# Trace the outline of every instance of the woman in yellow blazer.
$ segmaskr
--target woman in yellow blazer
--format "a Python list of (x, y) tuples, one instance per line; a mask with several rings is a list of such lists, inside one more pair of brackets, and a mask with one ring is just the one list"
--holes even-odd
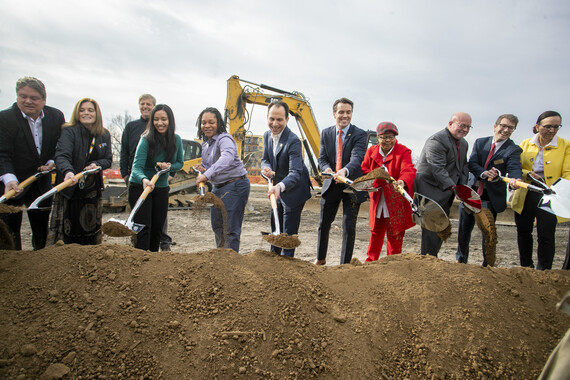
[[(520, 157), (523, 171), (523, 178), (526, 182), (530, 182), (529, 176), (544, 182), (550, 186), (560, 177), (570, 180), (570, 141), (556, 136), (561, 124), (561, 115), (554, 111), (546, 111), (539, 116), (533, 130), (534, 136), (523, 141), (520, 145), (523, 151)], [(542, 195), (535, 192), (529, 192), (521, 187), (514, 194), (511, 206), (515, 213), (515, 221), (517, 228), (517, 240), (521, 266), (534, 267), (533, 258), (533, 226), (535, 218), (537, 222), (538, 247), (537, 252), (537, 270), (551, 269), (555, 251), (555, 233), (557, 222), (557, 217), (539, 208), (538, 204)]]

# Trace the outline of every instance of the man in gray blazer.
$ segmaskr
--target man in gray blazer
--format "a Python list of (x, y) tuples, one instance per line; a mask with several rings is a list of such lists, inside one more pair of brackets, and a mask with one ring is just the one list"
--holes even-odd
[[(449, 120), (447, 127), (428, 138), (421, 153), (419, 162), (417, 166), (417, 172), (415, 183), (416, 192), (430, 198), (439, 204), (448, 216), (454, 199), (456, 184), (467, 184), (469, 171), (467, 161), (468, 144), (464, 137), (468, 134), (471, 128), (472, 117), (464, 112), (456, 112)], [(442, 241), (437, 233), (422, 228), (421, 255), (429, 254), (437, 257)]]

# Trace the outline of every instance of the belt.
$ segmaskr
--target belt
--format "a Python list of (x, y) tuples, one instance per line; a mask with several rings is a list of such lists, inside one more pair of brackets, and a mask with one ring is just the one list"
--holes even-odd
[(243, 179), (247, 178), (247, 175), (241, 175), (243, 176), (233, 178), (228, 180), (228, 181), (218, 184), (214, 185), (218, 188), (224, 187), (225, 186), (229, 184), (240, 180)]

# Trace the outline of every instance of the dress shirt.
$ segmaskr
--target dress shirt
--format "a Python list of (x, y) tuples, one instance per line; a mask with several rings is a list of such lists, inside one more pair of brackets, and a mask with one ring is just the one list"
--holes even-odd
[(557, 136), (554, 136), (551, 142), (544, 147), (540, 145), (538, 138), (538, 134), (536, 134), (531, 138), (530, 142), (534, 144), (538, 147), (538, 153), (534, 160), (533, 164), (532, 169), (535, 173), (540, 174), (540, 176), (544, 178), (544, 168), (543, 149), (548, 146), (557, 147)]
[[(380, 190), (380, 199), (377, 207), (376, 218), (381, 218), (383, 215), (385, 218), (389, 218), (389, 212), (387, 204), (384, 197), (384, 192)], [(384, 162), (387, 156), (391, 153), (394, 148), (394, 147), (391, 148), (389, 152), (385, 154), (382, 149), (381, 146), (378, 151), (382, 155), (383, 161)], [(391, 184), (387, 182), (386, 186), (391, 186)]]

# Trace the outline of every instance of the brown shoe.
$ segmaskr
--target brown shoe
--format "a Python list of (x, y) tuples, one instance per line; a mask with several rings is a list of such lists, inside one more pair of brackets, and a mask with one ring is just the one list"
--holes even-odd
[(326, 264), (326, 259), (321, 259), (323, 260), (316, 259), (314, 263), (314, 265), (316, 265), (321, 266)]

